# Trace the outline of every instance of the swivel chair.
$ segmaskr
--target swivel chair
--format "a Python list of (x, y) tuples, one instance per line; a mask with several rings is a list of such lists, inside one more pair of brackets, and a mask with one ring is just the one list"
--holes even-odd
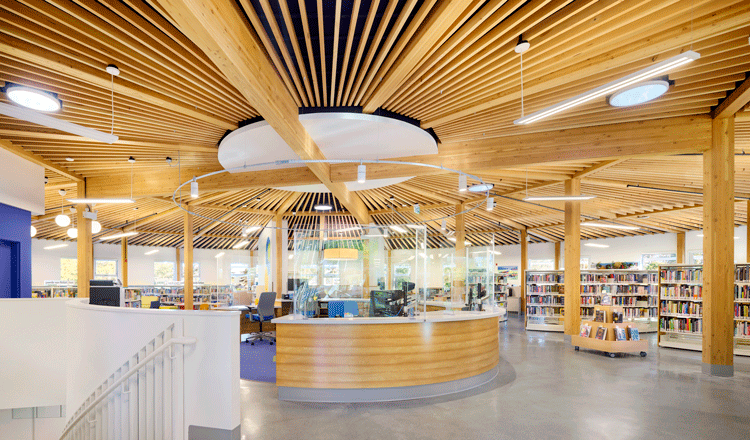
[(251, 333), (246, 340), (246, 342), (250, 342), (253, 346), (255, 341), (267, 340), (269, 341), (272, 346), (276, 339), (274, 334), (270, 332), (264, 332), (262, 328), (263, 322), (271, 321), (275, 317), (274, 308), (276, 297), (276, 292), (262, 292), (257, 307), (257, 314), (248, 314), (247, 318), (255, 322), (259, 322), (259, 332)]

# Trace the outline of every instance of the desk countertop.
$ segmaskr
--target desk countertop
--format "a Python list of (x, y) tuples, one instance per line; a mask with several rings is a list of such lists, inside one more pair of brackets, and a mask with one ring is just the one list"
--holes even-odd
[(456, 311), (452, 314), (447, 314), (443, 311), (427, 312), (425, 320), (425, 315), (418, 315), (413, 318), (405, 317), (363, 317), (341, 318), (313, 318), (305, 319), (301, 316), (289, 315), (273, 319), (272, 322), (276, 324), (297, 324), (316, 325), (377, 324), (398, 324), (411, 323), (465, 321), (482, 319), (494, 317), (499, 317), (504, 313), (505, 309), (500, 307), (498, 311), (484, 311), (480, 312), (468, 311)]

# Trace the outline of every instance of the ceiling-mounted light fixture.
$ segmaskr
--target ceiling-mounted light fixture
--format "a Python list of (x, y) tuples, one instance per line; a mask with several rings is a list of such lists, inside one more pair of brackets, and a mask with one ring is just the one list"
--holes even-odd
[(524, 201), (576, 201), (589, 200), (597, 197), (596, 196), (590, 195), (572, 195), (570, 196), (528, 196), (522, 199)]
[(447, 222), (444, 218), (441, 222), (441, 230), (444, 231), (446, 230), (447, 226)]
[(487, 201), (487, 205), (486, 210), (488, 211), (492, 211), (494, 208), (494, 198), (488, 198)]
[(215, 258), (217, 258), (217, 259), (225, 255), (225, 252), (221, 252), (217, 254), (216, 253)]
[(48, 92), (25, 86), (9, 83), (3, 90), (11, 101), (22, 106), (36, 111), (51, 112), (60, 110), (62, 106), (62, 102), (55, 93)]
[(459, 192), (463, 192), (467, 190), (467, 176), (464, 174), (459, 174), (458, 183), (458, 190)]
[(46, 250), (51, 250), (56, 249), (63, 248), (68, 246), (68, 244), (56, 244), (58, 245), (53, 245), (44, 247), (43, 249)]
[(68, 216), (63, 213), (63, 202), (62, 197), (64, 197), (67, 190), (61, 189), (58, 191), (61, 197), (61, 213), (55, 217), (55, 222), (58, 226), (62, 227), (66, 227), (70, 225), (71, 220)]
[(391, 225), (390, 228), (396, 232), (402, 234), (407, 233), (407, 230), (406, 230), (400, 226), (396, 225)]
[(666, 93), (670, 86), (669, 82), (662, 80), (652, 80), (633, 85), (617, 92), (609, 97), (608, 101), (611, 106), (618, 107), (626, 107), (639, 105), (657, 98)]
[(485, 183), (483, 184), (477, 184), (473, 185), (468, 188), (468, 191), (477, 193), (486, 192), (491, 190), (494, 188), (494, 184), (489, 183)]
[(145, 252), (145, 255), (152, 255), (157, 253), (160, 251), (157, 249), (156, 249), (149, 251)]
[(364, 164), (360, 164), (357, 168), (357, 176), (358, 174), (357, 182), (361, 184), (366, 182), (366, 167)]
[(94, 220), (91, 223), (91, 232), (94, 234), (101, 232), (102, 228), (101, 224), (98, 221)]
[(518, 42), (517, 40), (517, 45), (515, 46), (514, 51), (519, 54), (523, 54), (525, 52), (530, 48), (530, 44), (528, 41), (524, 40), (522, 35), (519, 35)]
[(69, 162), (74, 162), (74, 159), (71, 157), (66, 157), (65, 160)]
[(580, 223), (582, 227), (591, 227), (608, 228), (612, 229), (631, 230), (636, 230), (640, 229), (639, 227), (622, 225), (610, 223), (588, 222), (584, 223)]
[(591, 243), (586, 243), (583, 245), (587, 247), (603, 248), (607, 248), (610, 246), (605, 244)]
[(262, 228), (259, 226), (250, 226), (245, 229), (245, 233), (249, 234), (258, 230)]
[(332, 206), (328, 204), (316, 204), (314, 207), (315, 210), (320, 211), (328, 211), (332, 210)]
[(70, 238), (75, 239), (78, 237), (78, 229), (74, 227), (72, 227), (67, 230), (67, 234)]
[(609, 83), (603, 85), (589, 91), (523, 117), (514, 121), (514, 124), (520, 125), (532, 123), (601, 97), (608, 95), (616, 91), (660, 75), (688, 63), (700, 58), (700, 54), (693, 51), (686, 51), (686, 52), (668, 59)]
[(100, 142), (111, 144), (119, 140), (118, 136), (106, 133), (56, 118), (30, 109), (4, 103), (0, 103), (0, 114), (29, 122), (80, 136)]
[(37, 233), (37, 229), (32, 225), (30, 228), (30, 235), (33, 239)]
[(126, 232), (118, 233), (111, 235), (101, 237), (100, 240), (105, 241), (111, 240), (128, 237), (134, 236), (138, 234), (138, 232), (134, 231), (129, 231), (131, 232)]
[(199, 197), (199, 192), (198, 183), (195, 177), (194, 177), (191, 183), (190, 188), (190, 192), (191, 198), (195, 198), (194, 199)]
[(241, 248), (247, 246), (250, 242), (246, 240), (243, 240), (233, 246), (234, 250), (235, 249)]

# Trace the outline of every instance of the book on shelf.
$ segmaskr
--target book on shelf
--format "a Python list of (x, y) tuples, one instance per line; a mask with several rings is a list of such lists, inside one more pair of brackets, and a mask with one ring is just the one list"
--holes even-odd
[(618, 341), (626, 341), (627, 339), (627, 334), (626, 329), (619, 327), (614, 327), (615, 340)]
[(605, 293), (603, 293), (600, 298), (600, 304), (603, 305), (607, 306), (611, 305), (611, 297), (609, 294)]
[(600, 340), (604, 340), (606, 337), (607, 332), (607, 328), (605, 327), (600, 327), (602, 326), (598, 327), (596, 333), (595, 338)]
[(639, 330), (636, 328), (631, 326), (627, 326), (627, 328), (630, 338), (631, 341), (636, 341), (640, 340), (639, 334)]
[(602, 310), (596, 310), (595, 312), (594, 321), (597, 322), (605, 322), (606, 318), (606, 311)]
[(587, 338), (590, 336), (591, 328), (591, 326), (587, 324), (581, 324), (581, 326), (579, 336)]

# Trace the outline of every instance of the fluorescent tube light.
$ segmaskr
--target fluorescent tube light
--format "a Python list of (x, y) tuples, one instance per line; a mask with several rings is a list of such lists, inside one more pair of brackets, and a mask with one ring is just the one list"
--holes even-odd
[(396, 225), (391, 225), (390, 228), (395, 231), (402, 234), (407, 232), (408, 231), (401, 227)]
[(3, 103), (0, 103), (0, 114), (29, 122), (73, 134), (101, 142), (111, 144), (119, 140), (118, 136), (106, 133), (62, 120), (25, 108)]
[(244, 240), (234, 245), (233, 248), (236, 249), (241, 248), (249, 244), (250, 242), (246, 240)]
[(609, 245), (593, 243), (586, 243), (583, 245), (588, 247), (603, 248), (608, 248), (609, 246)]
[(486, 184), (475, 184), (468, 188), (468, 191), (477, 193), (486, 192), (494, 188), (494, 184), (488, 183), (484, 183)]
[[(698, 234), (697, 237), (704, 237), (704, 235), (702, 234)], [(732, 237), (736, 240), (740, 238), (741, 237), (736, 236), (734, 237)]]
[(260, 229), (260, 226), (250, 226), (246, 228), (245, 231), (246, 234), (249, 234), (256, 231)]
[(592, 227), (609, 228), (613, 229), (632, 230), (637, 230), (641, 228), (634, 226), (630, 226), (615, 224), (608, 223), (588, 222), (585, 223), (581, 223), (581, 227)]
[(159, 250), (157, 249), (152, 250), (144, 253), (146, 254), (144, 255), (152, 255), (159, 252)]
[(524, 198), (523, 201), (574, 201), (587, 200), (595, 198), (597, 196), (589, 195), (572, 195), (570, 196), (529, 196)]
[(67, 199), (69, 202), (77, 204), (127, 204), (134, 203), (134, 199), (124, 198), (70, 198), (72, 199)]
[(47, 250), (51, 250), (61, 248), (66, 247), (69, 245), (67, 244), (56, 244), (58, 245), (53, 245), (44, 247), (43, 249)]
[(215, 258), (217, 258), (217, 259), (225, 255), (225, 252), (221, 252), (217, 254), (216, 253)]
[(330, 211), (332, 208), (332, 206), (327, 204), (318, 204), (314, 206), (314, 209), (318, 211)]
[(521, 125), (532, 123), (601, 97), (608, 95), (616, 91), (660, 75), (699, 58), (700, 54), (693, 51), (688, 51), (683, 53), (611, 82), (579, 95), (563, 101), (555, 105), (546, 108), (525, 116), (514, 121), (514, 124)]
[(100, 237), (100, 240), (106, 241), (107, 240), (111, 240), (115, 239), (128, 237), (137, 235), (139, 233), (135, 231), (131, 231), (129, 232), (117, 233), (112, 235)]

